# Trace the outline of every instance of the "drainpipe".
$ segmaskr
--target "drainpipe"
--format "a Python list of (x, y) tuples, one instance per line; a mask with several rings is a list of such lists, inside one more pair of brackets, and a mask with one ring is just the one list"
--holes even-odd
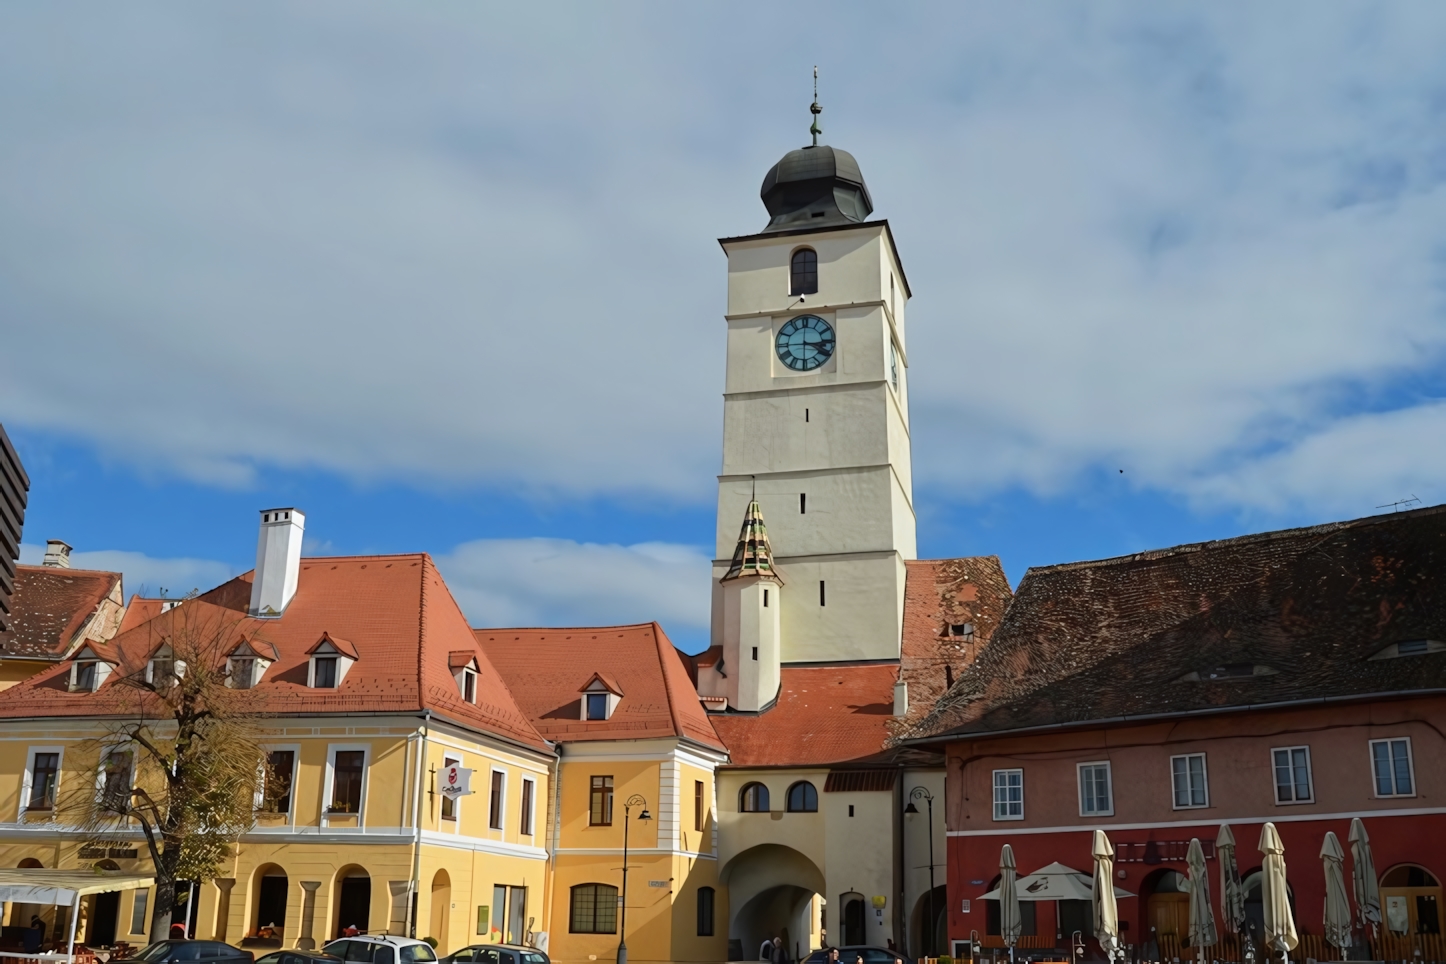
[(560, 846), (560, 829), (561, 821), (560, 770), (562, 747), (560, 743), (555, 748), (556, 755), (549, 768), (553, 794), (552, 827), (552, 844), (550, 848), (546, 865), (548, 869), (545, 896), (546, 914), (544, 924), (550, 940), (553, 933), (551, 918), (554, 911), (554, 894), (557, 850)]
[(413, 815), (414, 829), (412, 879), (406, 914), (408, 937), (415, 938), (416, 928), (415, 914), (419, 889), (420, 863), (420, 849), (422, 829), (421, 809), (422, 805), (422, 785), (425, 772), (428, 742), (428, 726), (432, 710), (426, 709), (423, 714), (421, 738), (415, 773), (415, 789)]

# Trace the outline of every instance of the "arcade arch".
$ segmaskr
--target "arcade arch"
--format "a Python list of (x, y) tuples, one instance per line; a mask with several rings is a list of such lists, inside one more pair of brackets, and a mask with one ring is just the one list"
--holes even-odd
[(368, 871), (357, 865), (346, 865), (338, 870), (334, 880), (335, 908), (332, 932), (334, 937), (340, 936), (346, 928), (353, 925), (363, 933), (369, 932), (369, 923), (372, 883)]
[(730, 959), (755, 960), (763, 940), (782, 936), (790, 958), (799, 959), (811, 949), (824, 924), (822, 912), (825, 883), (823, 874), (807, 856), (792, 848), (778, 844), (759, 844), (736, 855), (721, 869), (720, 880), (728, 889)]

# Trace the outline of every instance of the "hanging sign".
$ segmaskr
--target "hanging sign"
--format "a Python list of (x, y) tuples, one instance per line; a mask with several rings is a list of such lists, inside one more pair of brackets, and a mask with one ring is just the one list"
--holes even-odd
[(471, 794), (470, 781), (473, 770), (453, 764), (445, 767), (440, 771), (441, 785), (441, 792), (452, 798)]

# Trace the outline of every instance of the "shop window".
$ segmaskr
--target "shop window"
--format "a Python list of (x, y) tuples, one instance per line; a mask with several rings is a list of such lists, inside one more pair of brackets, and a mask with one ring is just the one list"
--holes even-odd
[(616, 934), (617, 888), (608, 884), (588, 883), (571, 887), (569, 930), (573, 933), (596, 934)]

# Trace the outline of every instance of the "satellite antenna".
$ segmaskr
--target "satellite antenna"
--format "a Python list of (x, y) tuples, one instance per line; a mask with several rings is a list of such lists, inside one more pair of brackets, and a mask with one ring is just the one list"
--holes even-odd
[(1376, 508), (1391, 508), (1396, 512), (1401, 511), (1402, 508), (1422, 504), (1422, 500), (1412, 494), (1409, 498), (1398, 500), (1394, 502), (1376, 506)]

